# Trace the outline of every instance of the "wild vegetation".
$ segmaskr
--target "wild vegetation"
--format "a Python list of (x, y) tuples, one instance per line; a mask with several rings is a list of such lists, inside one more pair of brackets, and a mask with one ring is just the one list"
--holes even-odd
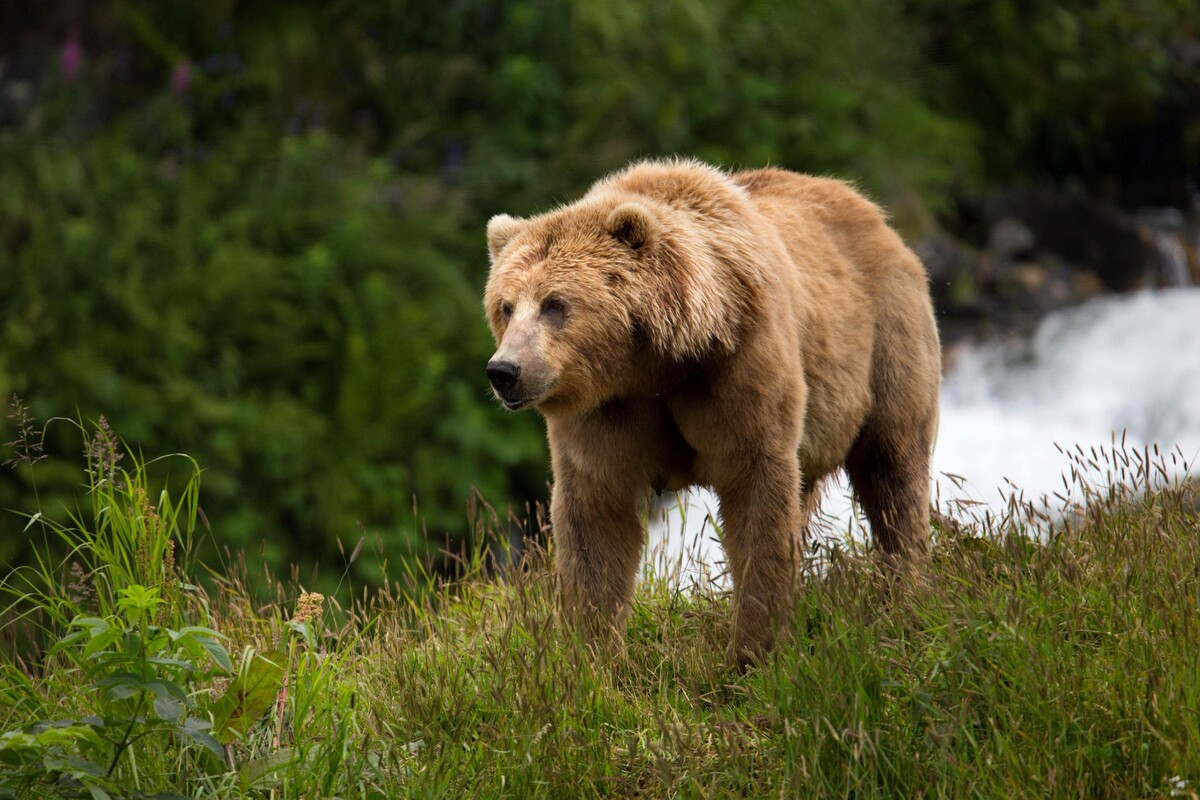
[[(515, 567), (497, 568), (479, 546), (465, 553), (452, 580), (408, 570), (407, 582), (344, 605), (290, 581), (273, 581), (270, 602), (257, 601), (236, 565), (224, 565), (205, 589), (192, 550), (205, 522), (198, 509), (199, 468), (186, 455), (147, 460), (124, 453), (103, 421), (87, 426), (87, 501), (65, 520), (38, 513), (22, 521), (46, 553), (54, 540), (70, 549), (65, 564), (47, 558), (9, 575), (0, 586), (7, 617), (0, 652), (0, 797), (211, 798), (628, 796), (983, 797), (1197, 797), (1200, 764), (1200, 504), (1195, 484), (1162, 481), (1162, 465), (1179, 455), (1121, 451), (1076, 452), (1069, 487), (1080, 502), (1048, 530), (1037, 509), (1015, 503), (1005, 516), (975, 522), (955, 513), (938, 516), (933, 563), (926, 585), (885, 595), (867, 556), (850, 543), (827, 552), (805, 580), (788, 640), (763, 664), (738, 673), (723, 664), (728, 598), (713, 585), (688, 591), (648, 579), (639, 590), (623, 658), (598, 663), (557, 625), (547, 555), (537, 550)], [(161, 495), (149, 491), (150, 474), (168, 464), (173, 478)], [(477, 541), (496, 535), (496, 520), (483, 518)], [(371, 545), (359, 544), (346, 557), (351, 564)]]

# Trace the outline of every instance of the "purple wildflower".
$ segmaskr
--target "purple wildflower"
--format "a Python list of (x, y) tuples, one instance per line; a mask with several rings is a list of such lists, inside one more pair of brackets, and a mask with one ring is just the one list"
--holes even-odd
[(59, 56), (60, 68), (64, 79), (68, 84), (76, 82), (81, 70), (83, 58), (83, 50), (81, 42), (76, 37), (70, 37), (62, 46)]
[(171, 87), (174, 92), (179, 95), (185, 94), (189, 89), (192, 77), (191, 70), (191, 62), (186, 59), (181, 59), (174, 67), (171, 74)]

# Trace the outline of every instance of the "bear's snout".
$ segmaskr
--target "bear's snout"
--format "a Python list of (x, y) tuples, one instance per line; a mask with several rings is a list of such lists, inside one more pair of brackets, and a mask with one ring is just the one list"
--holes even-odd
[(517, 384), (521, 371), (520, 367), (508, 361), (494, 360), (488, 363), (486, 371), (489, 381), (497, 393), (507, 399)]

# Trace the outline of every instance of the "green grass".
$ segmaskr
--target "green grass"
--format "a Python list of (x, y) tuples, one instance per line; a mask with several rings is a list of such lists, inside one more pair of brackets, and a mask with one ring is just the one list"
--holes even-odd
[(982, 523), (938, 517), (934, 562), (925, 586), (884, 595), (867, 557), (850, 549), (836, 554), (804, 585), (789, 637), (763, 665), (738, 674), (722, 664), (729, 615), (727, 598), (717, 591), (680, 593), (663, 584), (643, 584), (629, 623), (626, 653), (614, 662), (596, 663), (556, 625), (549, 555), (535, 551), (516, 568), (496, 570), (482, 557), (465, 558), (453, 582), (411, 572), (405, 579), (418, 593), (391, 588), (347, 607), (275, 581), (276, 602), (257, 604), (243, 575), (213, 574), (207, 590), (189, 578), (186, 551), (197, 527), (196, 471), (177, 494), (146, 501), (146, 462), (90, 473), (89, 508), (60, 525), (38, 516), (27, 532), (70, 543), (71, 557), (11, 573), (2, 585), (8, 605), (0, 640), (0, 797), (141, 797), (178, 795), (215, 798), (568, 797), (1195, 797), (1200, 780), (1200, 519), (1195, 485), (1157, 483), (1151, 453), (1105, 453), (1106, 475), (1088, 484), (1084, 453), (1072, 481), (1080, 506), (1053, 534), (1037, 540), (1025, 534), (1036, 514), (1015, 504), (1006, 518)]

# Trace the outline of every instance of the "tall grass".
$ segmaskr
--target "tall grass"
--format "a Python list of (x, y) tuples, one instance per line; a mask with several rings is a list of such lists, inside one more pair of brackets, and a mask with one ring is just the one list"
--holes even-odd
[[(414, 572), (404, 592), (394, 584), (345, 606), (276, 580), (273, 603), (256, 606), (245, 575), (217, 573), (207, 590), (189, 576), (188, 544), (198, 525), (198, 472), (191, 463), (182, 489), (148, 500), (148, 463), (130, 457), (126, 468), (91, 459), (87, 505), (60, 525), (40, 515), (30, 527), (67, 546), (68, 555), (7, 576), (0, 692), (0, 796), (283, 798), (448, 796), (845, 797), (1195, 797), (1200, 774), (1200, 507), (1195, 483), (1166, 479), (1169, 456), (1115, 449), (1097, 454), (1079, 452), (1065, 487), (1071, 509), (1057, 520), (1017, 498), (1005, 515), (975, 521), (953, 509), (937, 516), (933, 566), (923, 587), (884, 595), (866, 553), (837, 549), (799, 597), (790, 634), (766, 663), (739, 674), (723, 666), (729, 599), (717, 589), (684, 591), (666, 582), (643, 582), (629, 623), (625, 653), (598, 664), (555, 623), (551, 554), (534, 547), (518, 563), (500, 568), (477, 548), (452, 581)], [(83, 563), (95, 595), (81, 597), (69, 570)], [(99, 620), (123, 634), (97, 645)], [(42, 641), (43, 647), (13, 640), (16, 629)]]

